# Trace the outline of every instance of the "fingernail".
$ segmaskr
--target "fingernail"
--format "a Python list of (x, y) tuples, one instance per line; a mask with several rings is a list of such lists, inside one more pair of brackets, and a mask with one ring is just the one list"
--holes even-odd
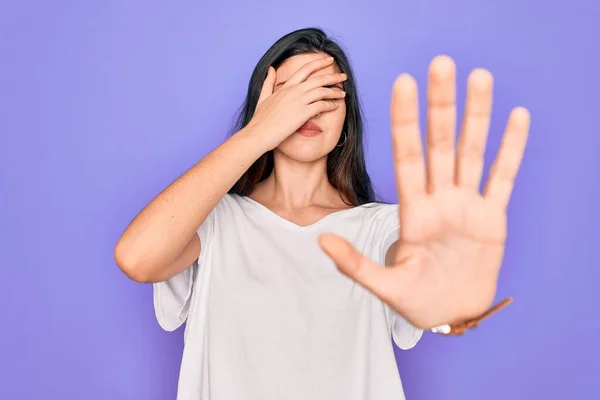
[(334, 57), (330, 56), (326, 58), (326, 61), (333, 61), (334, 59)]

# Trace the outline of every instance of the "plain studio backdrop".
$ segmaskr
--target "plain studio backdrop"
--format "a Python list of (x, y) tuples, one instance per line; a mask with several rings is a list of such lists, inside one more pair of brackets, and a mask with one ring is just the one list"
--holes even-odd
[(320, 26), (340, 39), (349, 52), (355, 69), (366, 115), (368, 168), (383, 199), (396, 201), (389, 131), (389, 102), (392, 83), (400, 72), (412, 73), (419, 81), (422, 107), (428, 65), (431, 58), (444, 52), (457, 62), (459, 113), (463, 110), (466, 76), (472, 68), (484, 66), (495, 75), (494, 110), (486, 164), (494, 157), (511, 107), (525, 105), (532, 113), (531, 137), (509, 210), (509, 239), (497, 297), (514, 296), (516, 302), (462, 338), (445, 338), (426, 334), (415, 350), (395, 352), (408, 399), (600, 399), (598, 267), (599, 249), (600, 95), (598, 3), (591, 0), (553, 3), (540, 0), (301, 1), (57, 1), (4, 1), (0, 7), (0, 244), (1, 248), (0, 399), (166, 400), (175, 396), (182, 346), (182, 329), (173, 334), (161, 331), (153, 315), (151, 286), (132, 283), (121, 274), (113, 260), (113, 247), (126, 225), (151, 198), (223, 140), (243, 99), (252, 68), (266, 49), (282, 35), (301, 27)]

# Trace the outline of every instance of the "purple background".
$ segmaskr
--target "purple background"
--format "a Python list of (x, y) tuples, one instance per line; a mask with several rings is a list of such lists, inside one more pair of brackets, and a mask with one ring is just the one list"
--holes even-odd
[(392, 82), (399, 72), (412, 72), (423, 86), (428, 62), (438, 53), (450, 54), (458, 62), (461, 104), (467, 72), (478, 65), (488, 67), (496, 76), (495, 106), (488, 162), (495, 152), (510, 108), (520, 104), (530, 108), (533, 118), (531, 139), (509, 211), (510, 235), (498, 296), (514, 295), (515, 303), (463, 338), (425, 337), (414, 350), (396, 353), (408, 399), (600, 399), (598, 267), (598, 225), (600, 93), (598, 3), (591, 1), (556, 2), (515, 0), (405, 1), (295, 1), (20, 1), (0, 4), (0, 229), (1, 263), (0, 399), (174, 399), (182, 346), (182, 332), (162, 333), (154, 318), (150, 286), (131, 283), (118, 271), (113, 260), (113, 246), (128, 222), (159, 191), (222, 141), (242, 100), (252, 68), (264, 51), (281, 35), (301, 27), (320, 25), (342, 38), (354, 63), (368, 123), (368, 165), (376, 186), (386, 200), (395, 200), (388, 122), (388, 102)]

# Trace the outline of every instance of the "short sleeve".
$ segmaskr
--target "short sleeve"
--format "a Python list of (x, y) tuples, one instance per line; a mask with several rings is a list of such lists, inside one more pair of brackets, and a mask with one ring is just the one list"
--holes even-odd
[(153, 296), (155, 315), (160, 326), (167, 331), (173, 331), (180, 327), (186, 320), (188, 316), (199, 269), (203, 267), (205, 255), (210, 246), (214, 230), (215, 209), (205, 220), (197, 231), (201, 244), (201, 249), (199, 257), (195, 262), (183, 271), (167, 280), (153, 284)]
[[(416, 345), (423, 335), (423, 330), (415, 327), (407, 321), (400, 315), (389, 307), (385, 306), (388, 312), (388, 320), (390, 325), (392, 338), (394, 342), (400, 349), (407, 350), (412, 348)], [(386, 254), (392, 244), (399, 239), (400, 227), (400, 223), (397, 205), (387, 205), (382, 217), (380, 230), (382, 235), (380, 250), (380, 263), (385, 266), (385, 260)]]

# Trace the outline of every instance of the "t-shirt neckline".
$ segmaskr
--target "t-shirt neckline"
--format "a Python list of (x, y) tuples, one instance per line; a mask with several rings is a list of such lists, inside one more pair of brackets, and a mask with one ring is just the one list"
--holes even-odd
[(301, 231), (313, 230), (318, 228), (329, 220), (337, 216), (345, 214), (350, 214), (359, 210), (363, 207), (374, 203), (369, 203), (337, 211), (330, 213), (313, 223), (305, 226), (299, 225), (279, 215), (264, 205), (247, 196), (240, 196), (249, 203), (256, 207), (258, 209), (264, 214), (279, 224), (289, 228)]

